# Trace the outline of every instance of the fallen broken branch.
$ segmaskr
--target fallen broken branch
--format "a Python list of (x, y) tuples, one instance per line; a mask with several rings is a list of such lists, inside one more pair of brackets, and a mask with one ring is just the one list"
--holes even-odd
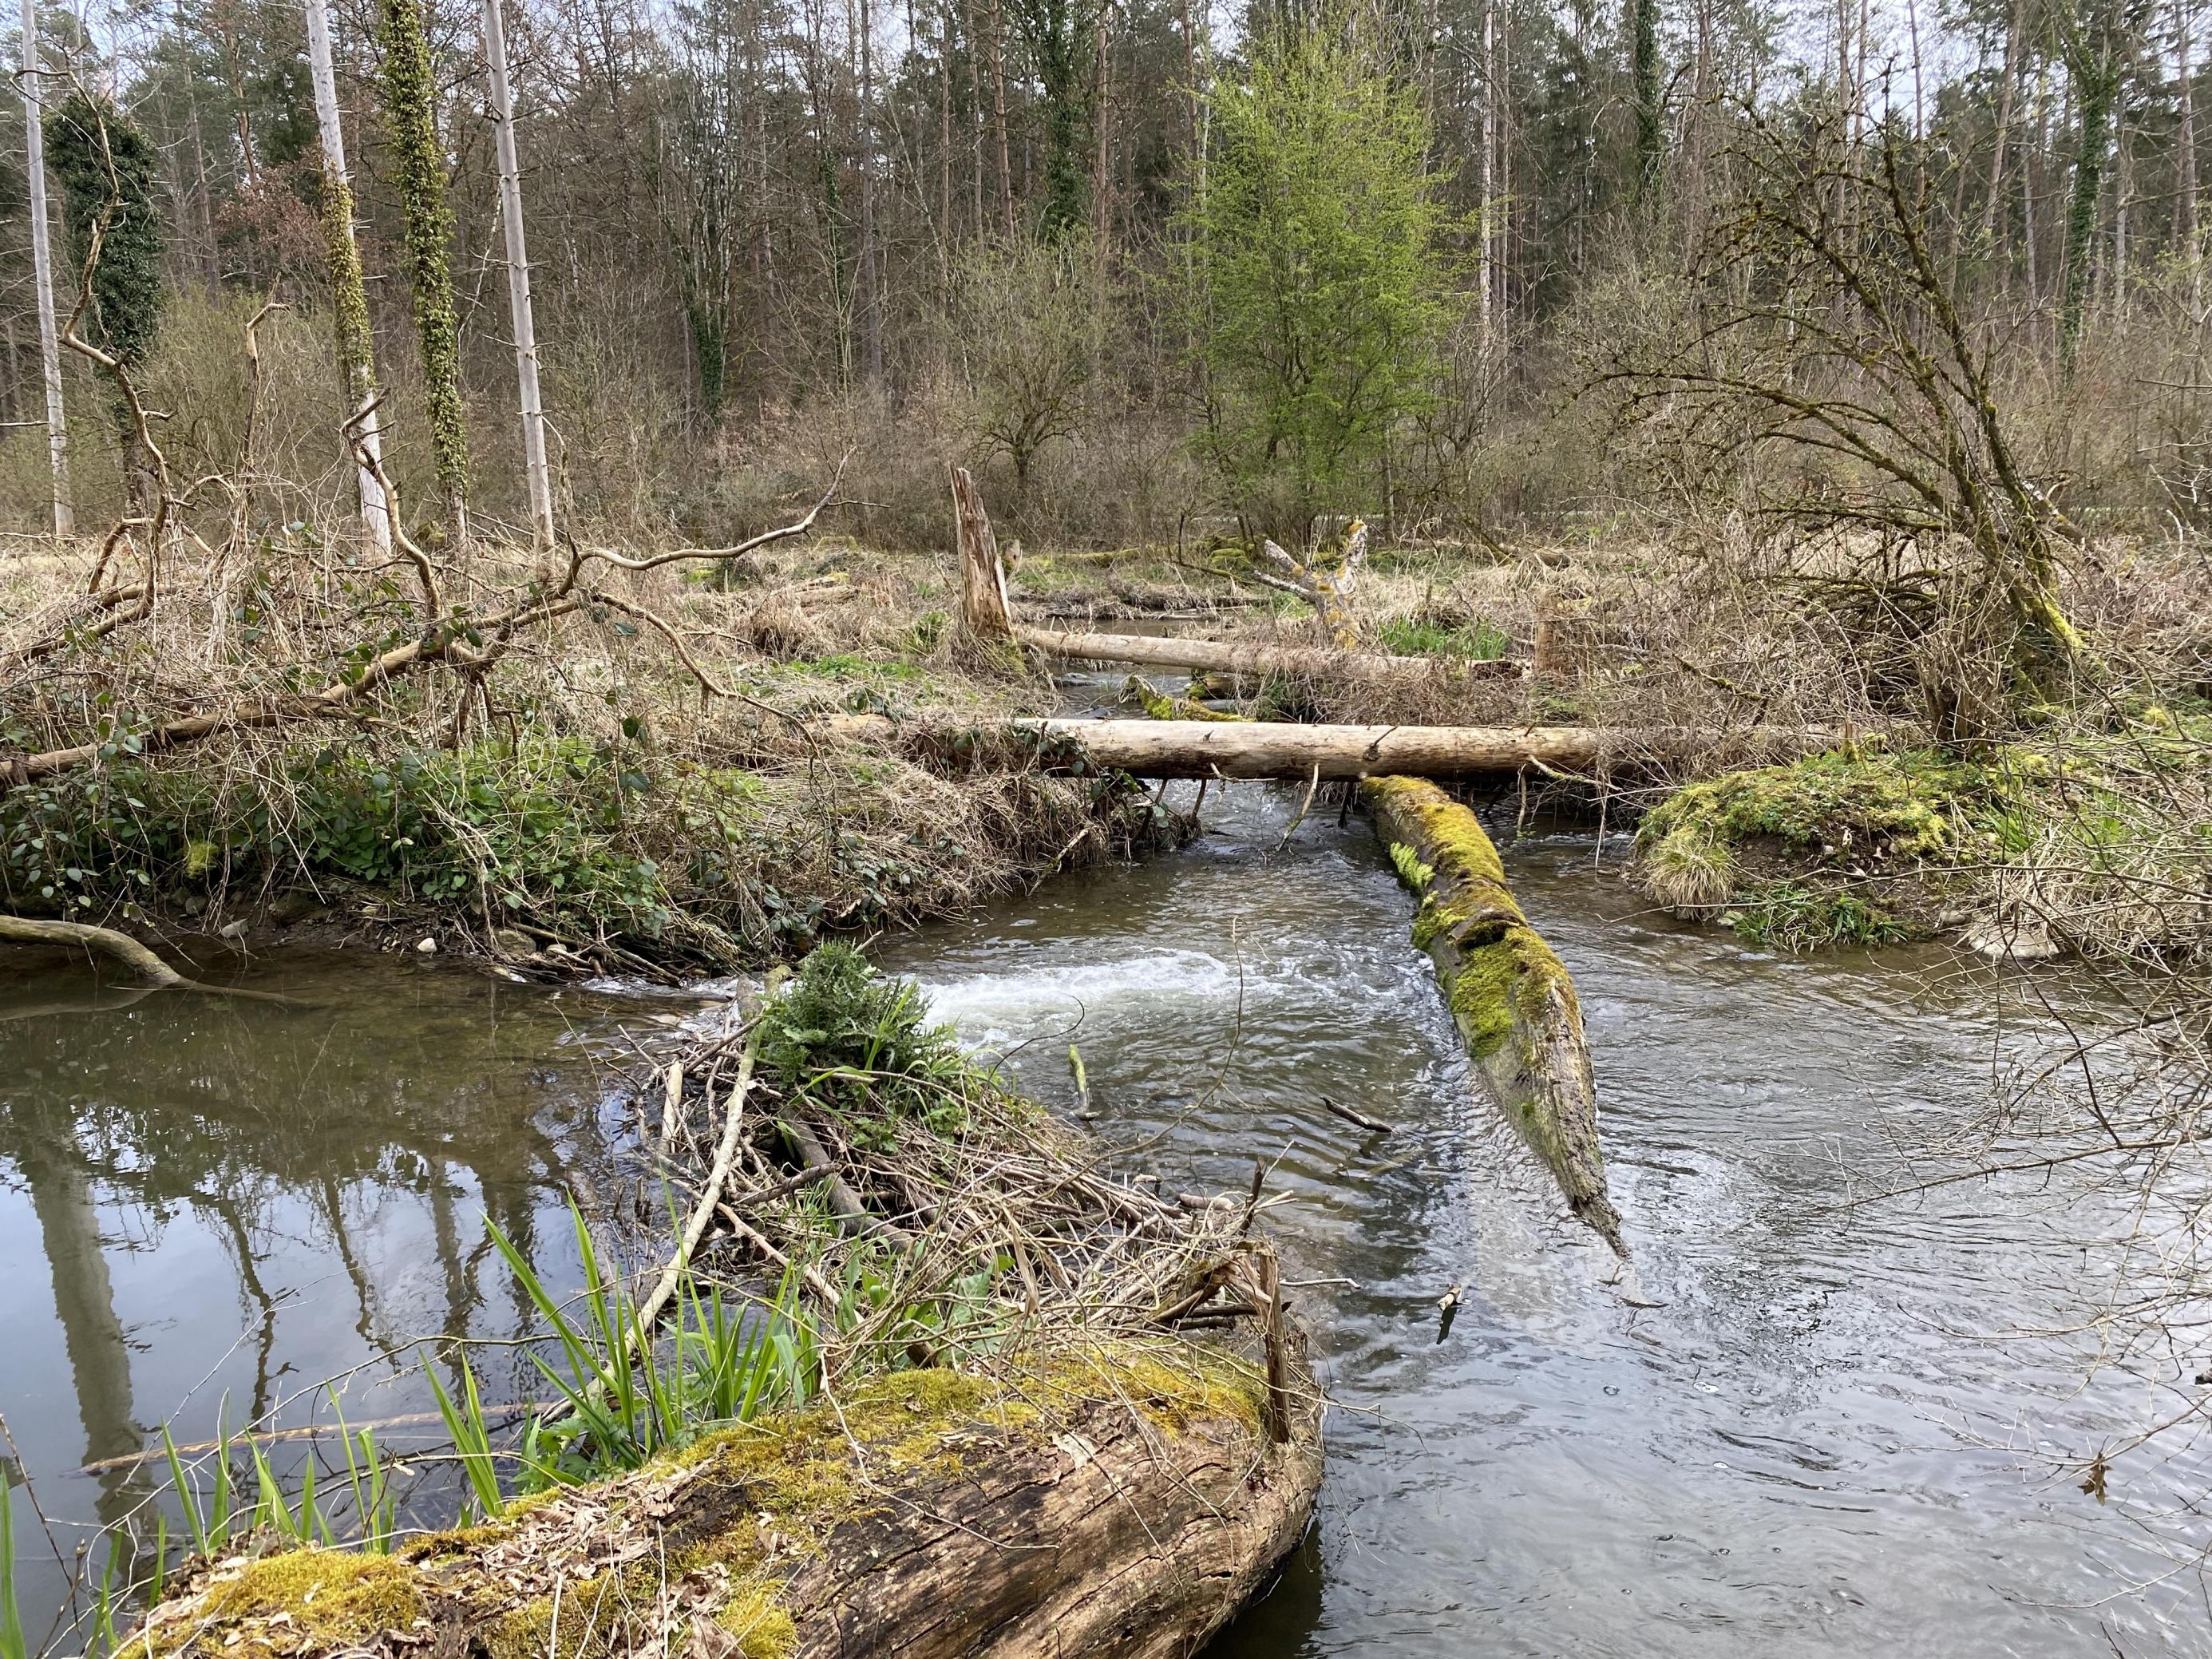
[(272, 993), (208, 984), (180, 975), (148, 947), (120, 932), (89, 924), (0, 915), (0, 942), (52, 945), (80, 948), (104, 955), (123, 964), (146, 981), (149, 989), (171, 988), (300, 1007), (295, 1000)]
[(1517, 1131), (1552, 1171), (1574, 1213), (1626, 1256), (1619, 1215), (1611, 1200), (1597, 1130), (1594, 1082), (1578, 1000), (1568, 969), (1526, 918), (1507, 888), (1496, 849), (1471, 810), (1426, 781), (1394, 775), (1368, 781), (1362, 791), (1401, 876), (1422, 897), (1412, 937), (1428, 953), (1474, 1066)]

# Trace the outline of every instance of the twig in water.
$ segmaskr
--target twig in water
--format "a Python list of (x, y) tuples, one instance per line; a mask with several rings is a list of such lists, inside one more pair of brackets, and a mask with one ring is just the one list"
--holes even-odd
[(1322, 1104), (1331, 1113), (1367, 1131), (1387, 1135), (1395, 1132), (1395, 1125), (1373, 1118), (1352, 1108), (1340, 1103), (1326, 1097), (1322, 1097)]

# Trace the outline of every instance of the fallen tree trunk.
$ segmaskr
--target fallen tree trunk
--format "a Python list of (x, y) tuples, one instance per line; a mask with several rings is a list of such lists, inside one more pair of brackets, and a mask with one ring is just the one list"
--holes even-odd
[(1217, 1351), (1164, 1341), (1088, 1345), (992, 1379), (921, 1369), (876, 1378), (836, 1407), (724, 1431), (628, 1477), (566, 1490), (491, 1525), (427, 1539), (393, 1558), (313, 1549), (216, 1564), (154, 1609), (136, 1638), (165, 1655), (398, 1653), (483, 1653), (492, 1659), (683, 1652), (704, 1659), (772, 1654), (799, 1659), (1017, 1659), (1043, 1653), (1163, 1659), (1194, 1653), (1260, 1587), (1305, 1529), (1321, 1470), (1317, 1397), (1299, 1360), (1291, 1433), (1279, 1443), (1269, 1434), (1266, 1375)]
[[(1515, 773), (1525, 768), (1589, 773), (1604, 765), (1697, 756), (1717, 747), (1780, 759), (1816, 750), (1835, 741), (1830, 734), (1776, 726), (1727, 732), (1717, 728), (1465, 727), (1150, 720), (1014, 719), (997, 729), (1079, 743), (1096, 765), (1147, 777), (1291, 778), (1355, 779), (1385, 775), (1462, 777)], [(904, 737), (921, 744), (971, 734), (975, 729), (929, 722), (900, 722), (882, 715), (833, 716), (816, 729), (847, 739), (884, 744)]]
[(1508, 660), (1476, 661), (1443, 658), (1388, 656), (1350, 651), (1149, 635), (1073, 632), (1017, 623), (1012, 636), (1023, 645), (1062, 659), (1118, 662), (1218, 672), (1255, 678), (1279, 676), (1300, 679), (1366, 681), (1419, 678), (1459, 679), (1515, 678), (1524, 673), (1523, 665)]
[(206, 984), (179, 974), (149, 948), (118, 931), (84, 923), (38, 920), (0, 914), (0, 942), (77, 948), (105, 955), (137, 974), (147, 990), (170, 988), (296, 1006), (304, 1006), (278, 994)]
[(1573, 1212), (1626, 1257), (1620, 1217), (1611, 1200), (1598, 1134), (1593, 1075), (1577, 997), (1565, 966), (1526, 918), (1507, 888), (1497, 851), (1472, 811), (1428, 782), (1407, 776), (1371, 778), (1361, 792), (1403, 878), (1422, 897), (1413, 939), (1428, 953), (1474, 1067), (1516, 1130), (1551, 1170)]

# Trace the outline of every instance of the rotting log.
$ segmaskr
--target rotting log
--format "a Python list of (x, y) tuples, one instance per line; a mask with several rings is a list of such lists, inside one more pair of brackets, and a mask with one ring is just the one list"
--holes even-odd
[[(1833, 735), (1784, 727), (1738, 728), (1450, 727), (1268, 722), (1024, 718), (1006, 720), (997, 728), (1079, 743), (1097, 766), (1148, 777), (1351, 779), (1389, 775), (1457, 778), (1515, 773), (1527, 768), (1589, 774), (1601, 767), (1694, 756), (1724, 745), (1733, 752), (1789, 758), (1832, 745)], [(922, 746), (963, 730), (950, 725), (869, 714), (831, 716), (814, 729), (833, 738), (880, 744), (907, 740)]]
[(205, 1566), (162, 1602), (130, 1641), (156, 1655), (479, 1653), (493, 1659), (681, 1651), (706, 1659), (1007, 1659), (1046, 1653), (1153, 1659), (1194, 1653), (1263, 1583), (1306, 1528), (1321, 1470), (1318, 1401), (1301, 1357), (1294, 1365), (1294, 1422), (1280, 1443), (1269, 1434), (1266, 1372), (1218, 1350), (1168, 1340), (1083, 1345), (990, 1379), (927, 1369), (877, 1377), (839, 1402), (759, 1425), (729, 1428), (628, 1477), (562, 1491), (490, 1525), (423, 1540), (390, 1557), (308, 1549)]
[(1401, 876), (1421, 895), (1413, 940), (1429, 955), (1473, 1064), (1515, 1127), (1554, 1176), (1572, 1212), (1626, 1257), (1620, 1217), (1610, 1198), (1598, 1131), (1593, 1074), (1578, 1000), (1566, 967), (1524, 915), (1508, 888), (1497, 851), (1473, 811), (1431, 783), (1406, 775), (1371, 778), (1361, 791)]
[(1017, 623), (1012, 635), (1023, 645), (1065, 659), (1118, 662), (1230, 674), (1259, 680), (1273, 676), (1299, 679), (1367, 682), (1381, 680), (1516, 678), (1524, 672), (1522, 664), (1505, 659), (1481, 661), (1443, 658), (1393, 656), (1342, 650), (1149, 635), (1073, 632)]

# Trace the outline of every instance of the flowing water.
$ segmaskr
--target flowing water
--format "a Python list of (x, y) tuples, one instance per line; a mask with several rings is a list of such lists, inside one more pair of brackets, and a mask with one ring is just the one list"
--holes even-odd
[[(1241, 1188), (1264, 1160), (1274, 1231), (1335, 1401), (1318, 1526), (1279, 1583), (1215, 1650), (1224, 1659), (1354, 1651), (1395, 1655), (2041, 1655), (2212, 1653), (2203, 1581), (2152, 1547), (2119, 1504), (2100, 1509), (2051, 1457), (2092, 1449), (2154, 1404), (2115, 1387), (2081, 1390), (2082, 1362), (2069, 1346), (2005, 1340), (2014, 1328), (2073, 1317), (2096, 1262), (2075, 1241), (2118, 1232), (2120, 1217), (2073, 1191), (1966, 1185), (1864, 1206), (1848, 1200), (1913, 1149), (1986, 1114), (2007, 1054), (2032, 1049), (2038, 1033), (1996, 1028), (1989, 977), (1943, 951), (1781, 960), (1648, 913), (1582, 834), (1507, 843), (1509, 876), (1579, 982), (1595, 1057), (1613, 1189), (1636, 1255), (1636, 1284), (1607, 1287), (1607, 1257), (1555, 1212), (1544, 1177), (1470, 1095), (1465, 1060), (1425, 961), (1407, 945), (1409, 904), (1367, 829), (1310, 817), (1278, 852), (1300, 792), (1240, 785), (1207, 805), (1212, 833), (1182, 856), (1063, 880), (969, 925), (900, 943), (888, 959), (919, 975), (971, 1043), (1006, 1054), (1034, 1093), (1072, 1105), (1068, 1043), (1080, 1047), (1101, 1135), (1159, 1162), (1171, 1187)], [(2203, 1498), (2212, 1459), (2130, 1474), (2146, 1507)], [(1386, 1138), (1330, 1115), (1328, 1099), (1396, 1126)], [(1443, 1329), (1436, 1303), (1456, 1283), (1465, 1299)]]
[[(1523, 836), (1505, 849), (1516, 889), (1577, 974), (1589, 1018), (1614, 1188), (1635, 1253), (1635, 1279), (1609, 1285), (1610, 1258), (1556, 1215), (1546, 1179), (1470, 1095), (1464, 1061), (1425, 961), (1407, 943), (1409, 906), (1366, 828), (1320, 810), (1282, 843), (1298, 793), (1255, 784), (1211, 794), (1208, 835), (1182, 854), (1064, 878), (973, 921), (892, 941), (884, 959), (919, 976), (970, 1042), (1002, 1054), (1037, 1095), (1073, 1109), (1068, 1044), (1080, 1047), (1098, 1136), (1177, 1188), (1243, 1188), (1261, 1159), (1293, 1296), (1336, 1401), (1318, 1524), (1278, 1584), (1221, 1642), (1218, 1655), (2025, 1655), (2212, 1653), (2203, 1585), (2158, 1554), (2138, 1516), (2208, 1486), (2204, 1460), (2119, 1473), (2102, 1508), (2055, 1464), (2135, 1423), (2151, 1403), (2084, 1377), (2072, 1348), (2008, 1333), (2070, 1317), (2117, 1217), (2070, 1189), (1942, 1186), (1915, 1200), (1850, 1205), (1898, 1158), (1985, 1113), (2005, 1059), (2037, 1035), (1995, 1024), (1986, 976), (1941, 951), (1783, 961), (1647, 914), (1583, 835)], [(1, 1401), (62, 1552), (151, 1490), (152, 1471), (73, 1474), (79, 1462), (143, 1449), (161, 1419), (192, 1439), (343, 1371), (349, 1418), (403, 1415), (428, 1405), (392, 1355), (439, 1334), (519, 1336), (529, 1321), (480, 1230), (488, 1211), (560, 1285), (576, 1277), (560, 1188), (605, 1181), (619, 1128), (606, 1081), (620, 1031), (653, 1033), (664, 1005), (515, 986), (380, 959), (285, 957), (255, 977), (316, 1006), (294, 1010), (166, 994), (120, 1005), (80, 975), (33, 961), (0, 997)], [(63, 1581), (34, 1533), (21, 1552), (34, 1641)], [(1384, 1137), (1332, 1115), (1329, 1099), (1397, 1126)]]

